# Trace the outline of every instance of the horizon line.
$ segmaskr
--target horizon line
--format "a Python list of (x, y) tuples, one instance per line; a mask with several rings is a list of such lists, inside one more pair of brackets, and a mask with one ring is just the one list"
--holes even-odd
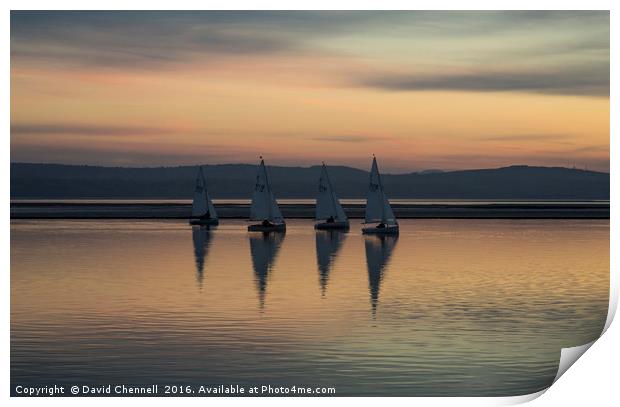
[[(392, 175), (400, 175), (417, 174), (434, 171), (443, 173), (469, 171), (494, 170), (517, 167), (557, 169), (575, 170), (580, 171), (606, 174), (610, 174), (610, 171), (605, 171), (589, 169), (585, 166), (580, 168), (574, 165), (572, 167), (564, 166), (553, 166), (520, 164), (511, 164), (497, 167), (487, 167), (463, 169), (451, 169), (431, 168), (414, 171), (404, 172), (392, 172), (382, 171), (383, 174)], [(15, 162), (10, 161), (10, 165), (17, 164), (40, 165), (51, 165), (81, 167), (116, 168), (131, 169), (153, 169), (208, 166), (228, 166), (232, 165), (245, 166), (255, 166), (259, 164), (243, 163), (227, 163), (207, 164), (203, 163), (195, 164), (164, 165), (142, 166), (129, 166), (111, 165), (89, 164), (74, 164), (46, 162), (25, 162), (21, 161)], [(277, 165), (265, 164), (269, 167), (309, 169), (315, 167), (321, 167), (321, 164), (305, 166), (293, 165)], [(368, 170), (362, 168), (345, 165), (335, 164), (326, 164), (327, 167), (343, 167), (368, 172)]]

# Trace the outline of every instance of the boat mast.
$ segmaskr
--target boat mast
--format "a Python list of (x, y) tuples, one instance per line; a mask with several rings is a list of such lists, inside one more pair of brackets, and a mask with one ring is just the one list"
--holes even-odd
[(382, 202), (381, 203), (381, 219), (382, 223), (386, 223), (385, 214), (385, 196), (381, 179), (381, 177), (376, 160), (376, 158), (374, 154), (373, 155), (373, 159), (375, 166), (377, 170), (377, 174), (379, 189), (381, 193)]
[(324, 162), (322, 162), (323, 164), (323, 168), (325, 171), (327, 182), (330, 189), (330, 195), (331, 193), (333, 211), (337, 218), (338, 215), (337, 210), (337, 208), (336, 199), (334, 191), (328, 174), (326, 166)]
[(206, 185), (206, 181), (204, 176), (203, 169), (202, 165), (200, 166), (199, 167), (200, 175), (204, 192), (204, 196), (206, 212), (202, 215), (205, 215), (208, 211), (209, 213), (208, 197), (208, 193)]
[(265, 183), (267, 191), (268, 201), (268, 220), (271, 220), (273, 216), (272, 209), (272, 200), (273, 200), (269, 181), (265, 165), (264, 164), (264, 160), (262, 156), (260, 156), (261, 162), (261, 168), (264, 174), (265, 179)]

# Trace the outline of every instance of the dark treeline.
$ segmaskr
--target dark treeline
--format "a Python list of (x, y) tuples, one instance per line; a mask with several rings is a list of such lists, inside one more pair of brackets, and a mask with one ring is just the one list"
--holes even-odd
[[(491, 169), (401, 174), (383, 174), (382, 178), (386, 191), (391, 198), (457, 199), (609, 199), (610, 178), (608, 173), (553, 167), (513, 166), (495, 169)], [(85, 198), (180, 199), (192, 197), (197, 167), (189, 166), (146, 168), (134, 168), (11, 163), (11, 199), (72, 199)], [(257, 170), (254, 165), (241, 164), (205, 165), (205, 175), (213, 198), (250, 198)], [(321, 167), (287, 167), (269, 166), (268, 171), (273, 189), (278, 198), (314, 198)], [(368, 172), (348, 167), (332, 166), (329, 170), (332, 183), (340, 198), (364, 198), (367, 187)]]

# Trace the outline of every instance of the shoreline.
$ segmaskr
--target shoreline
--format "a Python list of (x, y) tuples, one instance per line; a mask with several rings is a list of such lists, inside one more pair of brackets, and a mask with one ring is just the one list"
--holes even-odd
[[(610, 206), (608, 202), (559, 202), (557, 203), (523, 203), (443, 204), (392, 204), (393, 210), (397, 218), (402, 219), (610, 219)], [(173, 203), (52, 203), (15, 203), (11, 202), (10, 219), (152, 219), (188, 219), (191, 208), (191, 204)], [(314, 219), (315, 204), (279, 204), (284, 218), (295, 219)], [(247, 219), (249, 214), (249, 204), (221, 204), (215, 206), (220, 219)], [(350, 219), (363, 219), (365, 204), (343, 204), (344, 209)]]

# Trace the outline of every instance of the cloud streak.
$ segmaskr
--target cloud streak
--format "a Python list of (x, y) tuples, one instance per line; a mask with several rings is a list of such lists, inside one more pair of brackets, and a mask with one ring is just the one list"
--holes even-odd
[(472, 73), (458, 74), (421, 75), (391, 74), (376, 75), (358, 80), (358, 84), (367, 87), (389, 91), (459, 91), (482, 92), (506, 92), (510, 91), (555, 94), (608, 97), (610, 73), (608, 64), (599, 64), (594, 66), (572, 68), (548, 68), (544, 70), (514, 71), (480, 71)]
[[(11, 61), (39, 61), (66, 66), (133, 69), (158, 67), (200, 59), (207, 61), (232, 55), (317, 54), (331, 51), (345, 58), (358, 56), (348, 50), (333, 45), (334, 41), (343, 38), (357, 49), (368, 48), (371, 52), (380, 51), (385, 44), (401, 43), (403, 52), (422, 43), (444, 41), (431, 53), (425, 51), (421, 58), (439, 53), (446, 61), (454, 51), (464, 52), (468, 59), (479, 61), (495, 54), (489, 48), (474, 49), (471, 44), (478, 44), (481, 37), (496, 37), (505, 47), (504, 61), (513, 53), (522, 51), (540, 58), (558, 51), (570, 54), (609, 49), (609, 12), (529, 12), (507, 11), (502, 12), (374, 11), (191, 11), (12, 11), (11, 16)], [(385, 42), (376, 48), (365, 43), (370, 38), (381, 39)], [(574, 38), (576, 25), (582, 28), (578, 38)], [(540, 39), (531, 45), (530, 38)], [(550, 32), (557, 37), (548, 39)]]
[(122, 136), (145, 135), (161, 135), (174, 133), (169, 129), (150, 127), (131, 127), (100, 125), (81, 125), (59, 124), (16, 124), (11, 126), (11, 135), (69, 135), (92, 136)]
[(302, 44), (296, 37), (280, 35), (273, 30), (257, 28), (243, 24), (235, 24), (236, 18), (232, 15), (213, 13), (135, 12), (12, 12), (11, 17), (11, 56), (18, 61), (43, 61), (64, 66), (105, 68), (138, 69), (163, 67), (169, 64), (180, 64), (199, 58), (211, 59), (228, 55), (272, 54), (284, 51), (302, 50)]
[(565, 134), (508, 134), (506, 135), (496, 135), (484, 136), (476, 137), (475, 140), (490, 141), (564, 141), (569, 137)]
[(356, 135), (342, 135), (338, 136), (333, 136), (315, 137), (311, 139), (315, 141), (328, 142), (334, 142), (357, 143), (369, 141), (369, 137)]

